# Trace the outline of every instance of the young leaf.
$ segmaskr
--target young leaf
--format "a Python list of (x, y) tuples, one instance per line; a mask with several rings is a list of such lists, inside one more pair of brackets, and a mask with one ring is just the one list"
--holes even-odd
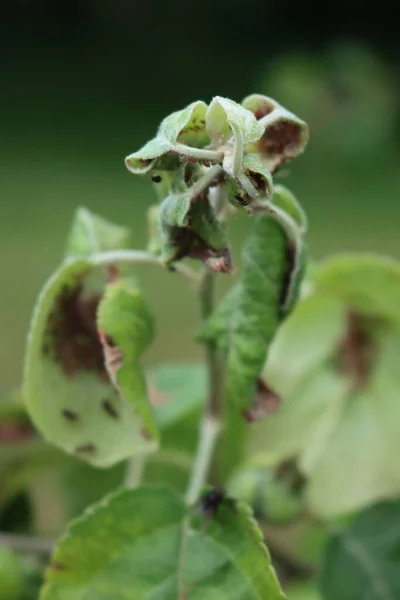
[(230, 178), (226, 181), (229, 201), (235, 206), (241, 205), (250, 214), (262, 214), (269, 211), (270, 206), (264, 201), (271, 196), (273, 187), (272, 175), (258, 158), (252, 155), (245, 155), (243, 159), (243, 163), (241, 171), (236, 179)]
[(125, 162), (127, 167), (132, 173), (142, 175), (151, 171), (155, 177), (159, 177), (162, 172), (179, 169), (180, 161), (199, 161), (207, 164), (222, 161), (223, 154), (203, 148), (209, 143), (210, 139), (205, 126), (206, 105), (201, 100), (191, 104), (184, 109), (173, 113), (164, 119), (161, 123), (156, 137), (149, 141), (138, 151), (126, 157)]
[(245, 411), (250, 418), (256, 395), (257, 383), (262, 370), (269, 347), (285, 314), (284, 308), (288, 302), (287, 294), (292, 292), (292, 272), (294, 265), (288, 254), (288, 240), (279, 223), (272, 216), (266, 215), (257, 219), (253, 232), (243, 252), (243, 265), (241, 281), (231, 289), (220, 306), (205, 324), (198, 339), (206, 343), (215, 343), (227, 358), (227, 381), (228, 393), (233, 403)]
[(131, 240), (131, 233), (129, 229), (109, 222), (84, 207), (79, 207), (76, 211), (68, 239), (65, 253), (66, 257), (88, 256), (94, 253), (104, 251), (118, 249), (129, 248)]
[(177, 111), (171, 114), (162, 121), (159, 128), (158, 135), (163, 136), (172, 143), (179, 141), (180, 143), (199, 148), (202, 148), (210, 143), (210, 138), (205, 126), (205, 122), (207, 106), (203, 101), (196, 101), (186, 107), (185, 109)]
[(156, 367), (149, 371), (148, 376), (149, 387), (151, 391), (151, 398), (154, 409), (156, 421), (161, 429), (168, 427), (184, 418), (194, 410), (200, 408), (204, 403), (206, 397), (207, 387), (207, 382), (206, 371), (204, 365), (192, 363), (178, 364), (170, 363), (172, 364), (163, 364)]
[(129, 171), (138, 175), (143, 175), (153, 170), (166, 171), (176, 169), (179, 165), (179, 160), (178, 156), (170, 156), (169, 153), (172, 152), (172, 144), (165, 138), (157, 136), (148, 142), (138, 151), (126, 157), (125, 163)]
[(106, 597), (114, 600), (152, 598), (159, 600), (209, 600), (233, 597), (247, 599), (284, 600), (285, 596), (279, 586), (260, 532), (245, 505), (223, 501), (214, 516), (204, 529), (204, 516), (197, 514), (200, 509), (186, 509), (182, 499), (169, 489), (161, 487), (143, 487), (133, 490), (120, 491), (86, 512), (84, 516), (73, 523), (55, 550), (40, 600), (71, 600), (86, 595), (93, 600), (102, 600)]
[(217, 96), (212, 101), (207, 111), (206, 118), (207, 129), (211, 136), (214, 145), (224, 149), (224, 155), (223, 166), (226, 172), (232, 177), (237, 177), (242, 169), (242, 164), (245, 145), (252, 142), (256, 142), (263, 133), (263, 128), (257, 121), (252, 113), (231, 100)]
[(153, 319), (146, 302), (139, 288), (132, 282), (124, 280), (119, 280), (108, 285), (99, 304), (97, 314), (97, 325), (104, 350), (105, 364), (110, 378), (124, 400), (131, 404), (140, 416), (144, 424), (142, 435), (146, 440), (158, 439), (158, 431), (155, 424), (153, 412), (147, 396), (145, 377), (139, 362), (140, 357), (152, 341), (154, 332)]
[(349, 528), (332, 535), (325, 552), (324, 563), (320, 577), (320, 586), (323, 598), (327, 600), (357, 600), (364, 598), (370, 600), (394, 600), (400, 597), (399, 551), (400, 541), (399, 521), (400, 517), (400, 502), (397, 500), (391, 503), (387, 502), (376, 505), (359, 514)]
[(136, 453), (154, 450), (157, 443), (143, 438), (144, 424), (133, 405), (120, 398), (110, 380), (104, 365), (103, 351), (96, 329), (96, 312), (100, 296), (85, 290), (86, 277), (91, 273), (90, 266), (85, 259), (64, 262), (45, 285), (40, 295), (32, 318), (26, 353), (24, 376), (23, 397), (29, 414), (34, 423), (46, 440), (87, 462), (100, 467), (110, 466)]
[(258, 122), (262, 127), (262, 134), (253, 143), (249, 143), (246, 148), (247, 152), (259, 154), (263, 162), (272, 173), (282, 164), (299, 156), (304, 150), (308, 142), (309, 134), (308, 127), (306, 123), (271, 99), (265, 96), (255, 94), (245, 98), (242, 103), (244, 107), (253, 113)]

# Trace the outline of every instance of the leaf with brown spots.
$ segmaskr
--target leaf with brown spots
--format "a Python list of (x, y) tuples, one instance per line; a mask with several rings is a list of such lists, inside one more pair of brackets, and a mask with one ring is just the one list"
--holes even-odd
[[(26, 353), (23, 394), (25, 404), (31, 419), (46, 440), (87, 462), (99, 467), (107, 467), (135, 454), (155, 450), (157, 443), (153, 440), (144, 439), (141, 432), (145, 423), (133, 406), (121, 398), (111, 381), (104, 363), (103, 348), (97, 332), (96, 317), (100, 296), (87, 286), (93, 270), (85, 259), (68, 260), (54, 273), (45, 285), (40, 295), (32, 318)], [(114, 412), (103, 409), (106, 398)], [(145, 385), (143, 381), (140, 393), (145, 394)]]

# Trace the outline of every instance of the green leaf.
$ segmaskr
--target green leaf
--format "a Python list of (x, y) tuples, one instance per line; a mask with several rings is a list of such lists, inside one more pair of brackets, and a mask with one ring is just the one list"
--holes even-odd
[(119, 280), (108, 285), (99, 304), (97, 314), (97, 322), (104, 350), (106, 367), (109, 375), (124, 400), (131, 404), (143, 421), (144, 427), (141, 436), (148, 440), (158, 440), (158, 431), (156, 426), (152, 409), (148, 400), (147, 389), (144, 374), (139, 362), (140, 357), (152, 341), (154, 333), (153, 319), (144, 296), (134, 282), (123, 280)]
[[(298, 456), (298, 465), (308, 480), (307, 499), (313, 511), (323, 517), (330, 517), (361, 508), (384, 497), (394, 497), (400, 488), (400, 469), (397, 462), (391, 458), (400, 451), (397, 425), (400, 415), (398, 392), (400, 381), (397, 364), (400, 347), (400, 335), (388, 322), (368, 316), (365, 332), (355, 329), (348, 317), (346, 305), (335, 296), (328, 296), (325, 288), (323, 294), (318, 292), (302, 301), (281, 328), (271, 348), (264, 374), (269, 383), (283, 399), (279, 412), (254, 427), (248, 450), (250, 464), (257, 467), (267, 466), (294, 456)], [(359, 356), (360, 361), (367, 359), (373, 363), (353, 362)]]
[(398, 392), (400, 385), (400, 375), (396, 366), (400, 350), (400, 336), (382, 332), (379, 357), (366, 388), (349, 394), (341, 411), (329, 420), (329, 412), (327, 416), (328, 421), (322, 441), (310, 439), (311, 448), (317, 444), (318, 453), (310, 456), (310, 448), (303, 458), (303, 470), (311, 479), (307, 490), (308, 500), (314, 511), (322, 516), (333, 516), (361, 508), (378, 500), (397, 496), (400, 488), (400, 468), (398, 462), (392, 459), (399, 451), (398, 423), (400, 418), (400, 408), (398, 400)]
[(164, 137), (171, 142), (178, 141), (189, 146), (194, 146), (198, 148), (202, 148), (210, 142), (210, 138), (205, 126), (205, 121), (207, 106), (203, 101), (196, 101), (184, 108), (171, 114), (161, 122), (158, 134)]
[(167, 139), (160, 137), (156, 137), (149, 141), (138, 151), (127, 156), (125, 160), (125, 163), (127, 167), (133, 174), (142, 175), (154, 170), (170, 170), (170, 168), (175, 169), (179, 163), (177, 157), (173, 160), (169, 161), (167, 155), (172, 149), (172, 144)]
[(253, 408), (257, 389), (257, 382), (263, 368), (268, 350), (284, 315), (282, 307), (286, 300), (287, 286), (290, 281), (292, 264), (288, 263), (286, 234), (272, 216), (266, 215), (257, 219), (252, 233), (243, 251), (243, 264), (241, 281), (232, 288), (220, 305), (205, 324), (199, 334), (199, 340), (208, 343), (215, 343), (225, 355), (227, 364), (227, 384), (228, 394), (232, 402), (247, 413)]
[(283, 600), (285, 596), (280, 589), (261, 535), (246, 506), (225, 501), (220, 506), (216, 515), (205, 526), (204, 518), (197, 514), (198, 510), (187, 510), (181, 498), (167, 488), (142, 487), (134, 490), (118, 492), (90, 510), (80, 519), (73, 523), (55, 551), (40, 600), (69, 600), (88, 597), (92, 600), (111, 598), (115, 600), (139, 600), (150, 597), (159, 600), (175, 600), (179, 598), (193, 600), (235, 597), (245, 600)]
[(149, 386), (152, 392), (152, 402), (158, 426), (162, 429), (166, 428), (186, 417), (193, 411), (203, 406), (205, 400), (207, 389), (207, 382), (206, 371), (204, 365), (192, 363), (182, 364), (169, 363), (160, 365), (152, 369), (148, 374), (148, 378)]
[[(87, 261), (81, 259), (65, 262), (48, 280), (40, 295), (32, 317), (26, 352), (23, 393), (25, 405), (32, 420), (46, 440), (83, 460), (100, 467), (110, 466), (136, 453), (154, 450), (156, 443), (143, 438), (144, 423), (133, 406), (120, 397), (110, 380), (104, 366), (103, 350), (96, 329), (96, 312), (100, 296), (85, 288), (87, 278), (92, 272)], [(145, 393), (144, 380), (140, 393)], [(138, 374), (138, 383), (142, 381)]]
[(346, 323), (345, 306), (334, 298), (321, 294), (313, 294), (300, 301), (295, 309), (281, 326), (271, 347), (264, 372), (265, 378), (285, 397), (292, 392), (301, 379), (311, 374), (328, 360), (336, 350), (342, 338)]
[(241, 104), (253, 113), (263, 130), (261, 136), (253, 143), (249, 143), (246, 148), (246, 152), (255, 152), (259, 154), (262, 160), (270, 171), (274, 172), (278, 166), (297, 157), (304, 151), (309, 139), (309, 133), (307, 124), (292, 113), (281, 106), (275, 101), (268, 97), (256, 94), (246, 97)]
[(317, 590), (314, 583), (310, 583), (297, 583), (290, 585), (287, 589), (288, 600), (323, 600)]
[(256, 119), (252, 113), (231, 100), (217, 96), (212, 101), (207, 111), (206, 118), (207, 129), (210, 134), (215, 146), (219, 147), (223, 147), (224, 154), (223, 167), (228, 174), (233, 177), (237, 177), (242, 168), (242, 164), (245, 145), (251, 142), (256, 142), (261, 136), (263, 132), (263, 127), (259, 125)]
[(320, 578), (320, 587), (324, 600), (357, 600), (364, 598), (370, 600), (394, 600), (400, 597), (400, 583), (399, 560), (400, 536), (399, 524), (400, 514), (400, 501), (388, 502), (376, 505), (359, 514), (349, 528), (332, 535), (327, 547), (324, 559), (324, 564)]
[(301, 205), (292, 192), (282, 185), (279, 184), (274, 186), (272, 202), (274, 205), (285, 211), (285, 213), (292, 217), (295, 222), (303, 232), (307, 230), (307, 217)]
[(19, 559), (17, 557), (13, 552), (1, 546), (0, 547), (0, 580), (1, 600), (20, 600), (23, 592), (23, 575), (22, 566)]
[[(339, 418), (348, 394), (349, 386), (346, 380), (326, 368), (320, 368), (299, 381), (294, 389), (282, 395), (283, 401), (278, 412), (254, 426), (249, 444), (249, 463), (254, 466), (268, 466), (306, 451), (310, 454), (317, 450), (312, 447), (313, 437), (325, 419)], [(278, 394), (284, 385), (284, 380), (280, 378), (278, 382), (274, 381)], [(316, 442), (316, 446), (321, 453), (320, 444)]]
[(94, 253), (103, 251), (128, 248), (130, 247), (131, 239), (131, 233), (129, 229), (109, 222), (97, 215), (91, 212), (86, 207), (79, 207), (76, 211), (66, 246), (66, 257), (88, 256)]
[(316, 270), (313, 279), (317, 288), (338, 298), (358, 313), (390, 320), (396, 327), (400, 327), (400, 264), (395, 260), (385, 257), (369, 254), (354, 254), (338, 255), (322, 262)]

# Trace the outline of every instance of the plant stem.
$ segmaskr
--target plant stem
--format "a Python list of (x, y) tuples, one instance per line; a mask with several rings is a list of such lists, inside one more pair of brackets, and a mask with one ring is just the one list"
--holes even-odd
[(18, 552), (22, 552), (44, 554), (51, 554), (55, 543), (49, 539), (32, 537), (21, 535), (5, 533), (0, 533), (0, 546), (4, 546), (10, 549)]
[[(120, 263), (147, 264), (159, 266), (165, 269), (165, 265), (149, 252), (142, 250), (129, 250), (115, 250), (96, 253), (89, 257), (88, 259), (92, 265), (99, 266), (106, 266), (111, 264)], [(178, 263), (174, 266), (174, 270), (180, 275), (196, 283), (199, 283), (200, 279), (199, 275), (194, 271), (182, 263)]]
[(199, 442), (196, 456), (190, 480), (186, 494), (186, 500), (188, 505), (194, 504), (197, 500), (202, 488), (206, 481), (217, 439), (221, 428), (219, 421), (209, 415), (206, 411), (201, 421), (200, 425)]
[(133, 489), (139, 486), (141, 481), (145, 466), (146, 462), (146, 454), (140, 454), (135, 456), (129, 460), (125, 476), (125, 487)]
[[(196, 457), (186, 495), (186, 501), (190, 505), (196, 502), (201, 490), (207, 479), (215, 447), (221, 429), (222, 395), (222, 371), (217, 349), (214, 344), (207, 344), (206, 349), (206, 361), (208, 373), (208, 397), (200, 425), (199, 440)], [(202, 319), (205, 320), (210, 314), (214, 308), (215, 274), (206, 270), (200, 288), (200, 299)]]

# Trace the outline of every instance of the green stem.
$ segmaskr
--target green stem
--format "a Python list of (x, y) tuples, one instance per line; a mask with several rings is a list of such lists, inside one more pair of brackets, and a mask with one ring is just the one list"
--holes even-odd
[(127, 470), (125, 476), (125, 487), (133, 489), (139, 486), (141, 482), (147, 458), (145, 454), (138, 454), (130, 459), (128, 463)]
[[(142, 250), (132, 250), (115, 250), (96, 253), (90, 256), (88, 260), (92, 265), (99, 266), (121, 263), (140, 264), (147, 264), (159, 266), (165, 269), (165, 265), (149, 252)], [(197, 273), (182, 263), (177, 263), (174, 267), (175, 271), (180, 275), (196, 283), (199, 283), (200, 279)]]
[(0, 545), (15, 551), (18, 552), (34, 553), (39, 554), (51, 554), (55, 543), (49, 539), (32, 537), (21, 535), (5, 533), (0, 533)]
[[(196, 502), (203, 487), (207, 480), (216, 444), (221, 428), (222, 398), (223, 398), (222, 387), (223, 381), (221, 365), (216, 345), (209, 343), (206, 347), (206, 361), (208, 373), (208, 396), (200, 426), (198, 447), (192, 472), (186, 495), (186, 501), (190, 505)], [(200, 289), (200, 298), (201, 310), (203, 321), (209, 316), (214, 308), (215, 274), (206, 270)]]

